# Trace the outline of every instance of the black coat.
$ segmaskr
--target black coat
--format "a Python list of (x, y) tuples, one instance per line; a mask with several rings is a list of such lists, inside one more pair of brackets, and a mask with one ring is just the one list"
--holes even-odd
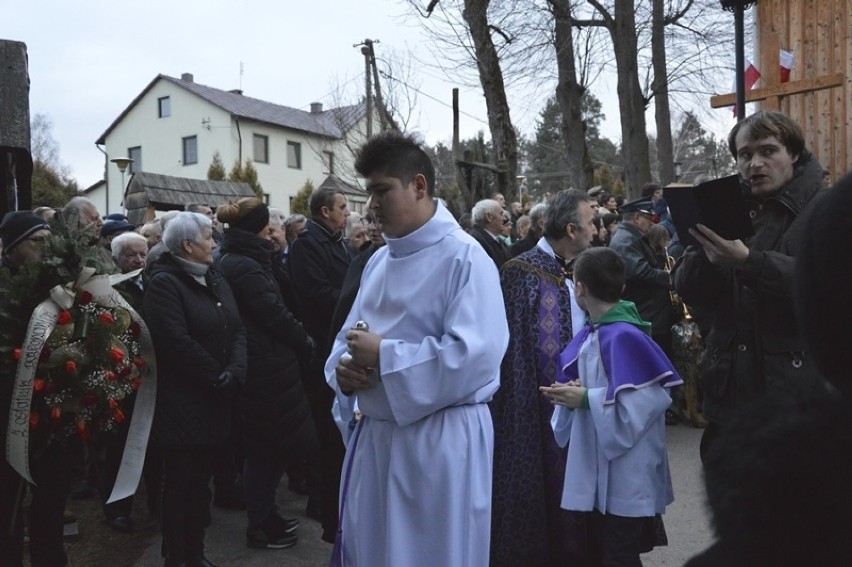
[(794, 168), (794, 177), (774, 194), (759, 202), (749, 195), (755, 234), (744, 241), (749, 249), (747, 261), (741, 269), (725, 268), (712, 264), (700, 248), (690, 245), (673, 269), (673, 281), (676, 290), (687, 304), (714, 313), (713, 328), (705, 338), (706, 349), (702, 360), (700, 378), (704, 400), (703, 408), (706, 418), (717, 423), (725, 423), (736, 408), (760, 398), (765, 392), (775, 389), (787, 390), (795, 385), (818, 385), (821, 378), (805, 344), (795, 315), (794, 284), (794, 255), (804, 236), (808, 213), (824, 195), (822, 166), (805, 150)]
[(510, 258), (509, 248), (501, 241), (497, 240), (492, 236), (483, 228), (479, 226), (474, 226), (471, 230), (470, 234), (484, 249), (488, 255), (495, 263), (498, 269)]
[(308, 332), (321, 347), (320, 358), (324, 358), (330, 349), (331, 334), (337, 331), (330, 328), (335, 307), (338, 302), (344, 279), (350, 263), (350, 256), (345, 243), (338, 233), (332, 234), (322, 225), (313, 220), (309, 220), (289, 250), (289, 274), (295, 288), (300, 307), (299, 316)]
[(150, 268), (151, 277), (147, 285), (143, 301), (145, 320), (152, 336), (157, 361), (157, 402), (151, 437), (153, 444), (171, 448), (210, 447), (227, 439), (230, 433), (230, 412), (232, 393), (213, 389), (213, 382), (227, 369), (238, 380), (244, 379), (246, 371), (246, 336), (234, 297), (228, 284), (216, 270), (211, 267), (205, 278), (207, 285), (203, 285), (181, 269), (170, 253), (164, 253)]
[(674, 313), (669, 292), (671, 288), (669, 273), (664, 270), (647, 238), (639, 228), (626, 222), (621, 224), (612, 237), (610, 247), (621, 255), (625, 263), (625, 288), (621, 298), (634, 302), (642, 319), (652, 323), (652, 335), (667, 335), (674, 321)]
[(316, 444), (316, 435), (310, 415), (310, 409), (300, 378), (299, 356), (312, 356), (313, 344), (302, 326), (285, 306), (277, 282), (272, 273), (272, 254), (269, 242), (252, 234), (237, 228), (227, 228), (225, 234), (219, 266), (234, 292), (247, 333), (248, 371), (245, 383), (240, 389), (244, 447), (247, 456), (254, 458), (268, 458), (282, 454), (294, 455)]

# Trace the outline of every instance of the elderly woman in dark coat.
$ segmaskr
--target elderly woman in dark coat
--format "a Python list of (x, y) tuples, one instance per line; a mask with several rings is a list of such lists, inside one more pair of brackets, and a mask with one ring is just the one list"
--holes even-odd
[(167, 566), (187, 565), (195, 567), (212, 565), (203, 555), (204, 524), (209, 515), (209, 489), (215, 445), (227, 439), (230, 431), (230, 401), (235, 384), (245, 379), (246, 365), (246, 336), (235, 300), (226, 280), (212, 266), (212, 228), (210, 219), (198, 213), (180, 212), (168, 225), (163, 235), (167, 250), (151, 267), (150, 278), (143, 301), (145, 317), (153, 340), (158, 366), (157, 404), (152, 430), (152, 442), (162, 449), (164, 468), (162, 514), (163, 549)]
[(255, 198), (243, 198), (237, 202), (219, 206), (216, 211), (219, 221), (227, 224), (219, 265), (235, 294), (247, 333), (248, 357), (248, 375), (241, 392), (243, 439), (245, 458), (244, 476), (248, 520), (247, 546), (257, 548), (283, 548), (295, 545), (298, 520), (285, 519), (278, 515), (275, 506), (276, 490), (287, 464), (297, 459), (316, 457), (308, 453), (317, 445), (316, 434), (300, 376), (299, 357), (310, 357), (314, 347), (313, 341), (285, 305), (272, 271), (272, 244), (269, 240), (269, 210), (263, 202)]

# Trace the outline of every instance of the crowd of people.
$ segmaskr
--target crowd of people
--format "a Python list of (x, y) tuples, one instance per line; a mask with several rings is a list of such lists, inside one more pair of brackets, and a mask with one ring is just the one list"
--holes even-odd
[[(386, 132), (365, 142), (354, 164), (370, 195), (365, 218), (348, 210), (346, 196), (330, 188), (313, 191), (309, 216), (285, 214), (252, 197), (217, 206), (195, 202), (138, 227), (121, 215), (102, 216), (90, 200), (77, 196), (61, 209), (9, 212), (0, 226), (3, 268), (11, 278), (29, 262), (45, 262), (41, 249), (56, 223), (71, 223), (115, 273), (134, 274), (115, 287), (149, 327), (157, 362), (156, 405), (143, 472), (150, 511), (160, 522), (165, 566), (210, 566), (203, 547), (211, 504), (246, 510), (246, 546), (279, 550), (297, 544), (300, 520), (279, 515), (275, 494), (286, 472), (290, 488), (308, 496), (305, 516), (321, 522), (333, 566), (472, 566), (641, 565), (640, 554), (666, 542), (663, 514), (674, 498), (665, 441), (673, 388), (683, 383), (673, 359), (672, 326), (682, 315), (681, 299), (698, 313), (706, 345), (699, 373), (707, 424), (700, 449), (719, 541), (691, 565), (780, 565), (806, 548), (824, 566), (852, 559), (842, 536), (833, 541), (812, 526), (849, 527), (852, 510), (782, 493), (784, 470), (798, 471), (793, 452), (765, 454), (791, 433), (773, 410), (784, 411), (808, 426), (794, 437), (801, 446), (850, 419), (843, 367), (830, 360), (837, 352), (811, 347), (824, 340), (825, 329), (814, 323), (818, 289), (842, 290), (827, 264), (811, 258), (806, 276), (795, 277), (802, 244), (831, 229), (850, 242), (848, 218), (825, 223), (832, 201), (848, 205), (849, 179), (828, 190), (821, 166), (805, 147), (800, 127), (781, 113), (759, 112), (738, 123), (729, 138), (756, 233), (747, 240), (726, 240), (702, 224), (688, 231), (699, 245), (681, 246), (660, 186), (649, 182), (632, 201), (597, 188), (561, 191), (540, 203), (507, 203), (500, 193), (478, 202), (458, 221), (435, 195), (435, 167), (414, 137)], [(80, 455), (96, 473), (109, 527), (131, 532), (132, 497), (106, 503), (119, 468), (128, 428), (119, 426), (82, 444), (57, 441), (31, 457), (30, 556), (33, 567), (65, 566), (61, 521)], [(23, 563), (23, 483), (5, 461), (0, 470), (0, 559), (16, 567)], [(847, 503), (850, 493), (833, 474), (813, 494)], [(814, 460), (833, 458), (852, 445), (844, 432)], [(0, 404), (8, 408), (12, 376), (4, 376)], [(749, 523), (736, 518), (738, 505), (749, 506)], [(805, 526), (810, 541), (801, 544), (793, 526)], [(795, 400), (814, 400), (817, 414)], [(782, 513), (768, 502), (791, 502)], [(757, 463), (744, 448), (771, 461)], [(760, 551), (770, 540), (778, 552)], [(773, 532), (792, 537), (772, 542)]]

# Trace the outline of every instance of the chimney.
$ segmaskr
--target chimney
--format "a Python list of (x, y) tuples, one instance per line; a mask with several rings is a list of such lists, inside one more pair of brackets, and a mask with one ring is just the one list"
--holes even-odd
[(310, 104), (310, 110), (311, 114), (319, 114), (323, 112), (323, 104), (320, 102), (315, 102)]
[(230, 92), (228, 93), (239, 95), (243, 95), (243, 91), (240, 89), (235, 89), (227, 91)]
[(181, 76), (181, 80), (187, 82), (192, 83), (194, 82), (194, 78), (192, 74), (190, 73), (183, 73)]

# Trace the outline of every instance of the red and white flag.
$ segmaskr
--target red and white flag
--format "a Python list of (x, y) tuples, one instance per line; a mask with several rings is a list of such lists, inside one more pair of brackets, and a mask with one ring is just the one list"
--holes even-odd
[(780, 83), (788, 82), (790, 79), (790, 73), (793, 66), (795, 55), (795, 51), (791, 52), (781, 49), (779, 54), (780, 68)]
[[(745, 59), (744, 64), (745, 69), (744, 74), (745, 91), (750, 91), (761, 77), (761, 75), (757, 68), (747, 59)], [(735, 77), (733, 85), (732, 92), (737, 93), (737, 82)], [(735, 118), (737, 110), (735, 105), (732, 109)]]

